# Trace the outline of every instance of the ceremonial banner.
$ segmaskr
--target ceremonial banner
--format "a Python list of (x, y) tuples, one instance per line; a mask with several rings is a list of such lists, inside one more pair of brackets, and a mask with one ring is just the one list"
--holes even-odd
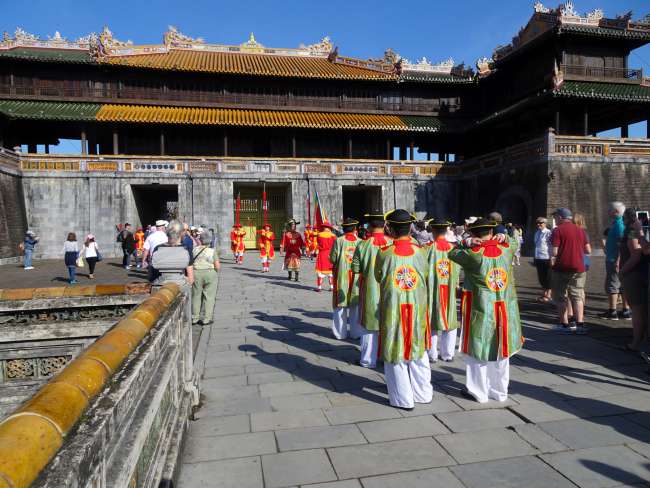
[(314, 205), (315, 223), (316, 227), (320, 227), (324, 223), (329, 223), (326, 213), (322, 205), (317, 191), (315, 189), (314, 194)]

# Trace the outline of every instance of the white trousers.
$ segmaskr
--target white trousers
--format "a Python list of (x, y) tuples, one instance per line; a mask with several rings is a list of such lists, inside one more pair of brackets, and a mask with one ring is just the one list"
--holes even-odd
[(362, 367), (371, 368), (376, 368), (379, 340), (379, 331), (369, 331), (361, 326), (363, 334), (361, 337), (360, 347), (361, 347), (360, 364)]
[(490, 399), (502, 402), (507, 400), (509, 377), (509, 358), (492, 361), (479, 361), (472, 357), (466, 355), (466, 386), (469, 393), (480, 403), (485, 403)]
[(429, 360), (426, 351), (421, 358), (417, 360), (407, 361), (402, 361), (398, 363), (392, 363), (384, 362), (384, 371), (388, 392), (390, 405), (397, 407), (408, 408), (413, 408), (415, 403), (430, 403), (433, 398), (433, 388), (431, 384), (431, 372)]
[(359, 309), (358, 305), (347, 307), (336, 307), (333, 311), (332, 329), (334, 336), (338, 339), (346, 339), (348, 336), (348, 325), (349, 327), (349, 334), (352, 339), (359, 339), (362, 335), (364, 330), (359, 323)]
[[(429, 356), (432, 361), (437, 361), (439, 355), (443, 360), (448, 361), (452, 360), (454, 356), (456, 343), (457, 331), (459, 329), (455, 329), (448, 331), (438, 331), (432, 335), (432, 345), (429, 351)], [(438, 346), (439, 348), (439, 354), (438, 351)]]

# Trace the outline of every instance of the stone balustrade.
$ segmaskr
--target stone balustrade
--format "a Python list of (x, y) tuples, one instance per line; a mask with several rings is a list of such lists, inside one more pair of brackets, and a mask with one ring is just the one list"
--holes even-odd
[(431, 177), (437, 175), (453, 175), (458, 172), (454, 163), (446, 163), (439, 161), (403, 161), (364, 159), (278, 158), (198, 157), (158, 156), (59, 155), (51, 154), (16, 153), (6, 150), (4, 154), (0, 154), (0, 160), (6, 155), (9, 162), (24, 173), (61, 173), (80, 172), (94, 174), (109, 173), (134, 174), (209, 175), (266, 174), (294, 176), (298, 175), (323, 176), (385, 176)]
[(550, 147), (550, 155), (555, 156), (603, 157), (614, 158), (619, 157), (628, 158), (650, 158), (650, 139), (589, 137), (565, 136), (555, 136), (553, 143)]
[(192, 337), (188, 293), (177, 285), (164, 285), (86, 349), (20, 407), (0, 423), (0, 488), (77, 486), (81, 487), (158, 486), (163, 480), (173, 480), (182, 439), (192, 406), (198, 402), (198, 392), (193, 367)]

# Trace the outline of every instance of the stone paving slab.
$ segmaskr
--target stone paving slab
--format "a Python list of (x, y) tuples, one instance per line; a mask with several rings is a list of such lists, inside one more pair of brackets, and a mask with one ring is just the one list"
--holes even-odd
[(484, 410), (444, 413), (438, 414), (437, 417), (441, 422), (453, 432), (465, 432), (519, 425), (524, 423), (521, 418), (506, 410), (495, 410)]
[(195, 462), (219, 460), (231, 458), (238, 458), (277, 452), (274, 434), (270, 432), (263, 432), (261, 433), (250, 433), (212, 437), (195, 437), (188, 439), (184, 451), (184, 458), (185, 462)]
[(650, 480), (650, 461), (632, 450), (624, 446), (610, 446), (576, 450), (560, 453), (543, 455), (542, 459), (566, 477), (582, 488), (599, 488), (614, 487), (627, 484), (642, 483)]
[(351, 445), (363, 444), (367, 443), (366, 439), (357, 426), (353, 425), (341, 425), (337, 426), (313, 427), (280, 431), (275, 433), (280, 451), (335, 447)]
[(425, 470), (415, 471), (365, 478), (362, 479), (363, 488), (392, 488), (396, 487), (409, 488), (464, 488), (463, 484), (450, 472), (448, 468), (435, 468)]
[(519, 457), (521, 458), (508, 459), (455, 466), (450, 468), (456, 477), (468, 488), (519, 488), (523, 487), (530, 488), (574, 488), (573, 484), (552, 468), (536, 457)]
[(448, 429), (437, 419), (431, 415), (423, 415), (414, 417), (397, 419), (381, 420), (369, 422), (361, 422), (356, 424), (363, 434), (370, 443), (431, 436), (448, 433)]
[(260, 457), (252, 457), (221, 461), (204, 462), (184, 464), (180, 476), (179, 485), (186, 487), (235, 488), (264, 488), (264, 484), (262, 474), (262, 465)]
[[(460, 396), (465, 374), (463, 355), (457, 354), (452, 363), (432, 363), (433, 401), (407, 412), (389, 407), (382, 366), (374, 371), (357, 367), (358, 341), (338, 341), (330, 335), (330, 294), (312, 292), (313, 269), (304, 269), (302, 284), (286, 283), (276, 261), (268, 275), (259, 275), (257, 269), (232, 266), (225, 257), (213, 325), (203, 330), (208, 358), (197, 367), (202, 376), (202, 404), (189, 428), (179, 483), (180, 488), (207, 486), (368, 488), (395, 487), (459, 488), (492, 487), (637, 486), (650, 472), (650, 379), (639, 359), (616, 348), (618, 337), (603, 326), (591, 324), (595, 333), (605, 338), (559, 336), (549, 331), (554, 320), (543, 321), (551, 308), (533, 301), (538, 293), (534, 269), (517, 268), (518, 293), (525, 323), (526, 349), (511, 360), (511, 393), (509, 401), (479, 404)], [(631, 327), (622, 321), (614, 325), (623, 329)]]
[(339, 478), (355, 478), (406, 471), (410, 471), (435, 467), (447, 466), (455, 463), (448, 453), (431, 437), (403, 440), (359, 446), (342, 447), (327, 450)]
[(338, 480), (335, 473), (324, 450), (320, 449), (287, 452), (263, 456), (262, 460), (265, 488), (279, 488), (294, 485), (301, 485)]
[(253, 432), (260, 431), (269, 431), (302, 427), (323, 426), (328, 424), (327, 420), (321, 410), (288, 410), (276, 412), (263, 412), (251, 414), (251, 428)]
[(504, 429), (494, 429), (435, 436), (436, 440), (448, 451), (459, 464), (472, 463), (490, 460), (538, 454), (538, 451), (512, 431)]
[(603, 417), (587, 420), (577, 419), (543, 423), (539, 424), (540, 428), (559, 441), (573, 449), (580, 449), (590, 447), (609, 446), (625, 444), (631, 442), (650, 442), (650, 431), (622, 417)]

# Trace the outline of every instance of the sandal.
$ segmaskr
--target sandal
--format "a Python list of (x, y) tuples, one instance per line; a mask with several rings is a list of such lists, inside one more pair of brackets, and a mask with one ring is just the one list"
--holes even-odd
[(548, 297), (542, 296), (540, 297), (538, 297), (537, 300), (540, 303), (547, 303), (551, 301)]

